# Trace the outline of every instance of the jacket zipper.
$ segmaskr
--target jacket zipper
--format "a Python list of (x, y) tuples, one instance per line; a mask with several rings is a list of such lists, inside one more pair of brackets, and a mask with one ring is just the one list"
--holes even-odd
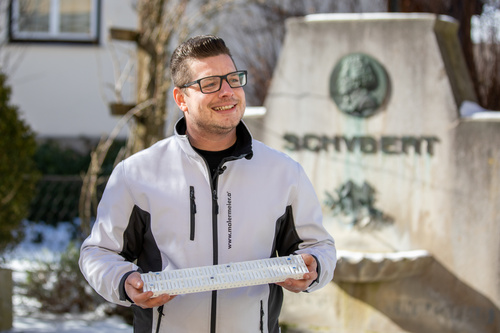
[[(217, 187), (219, 175), (220, 175), (227, 169), (223, 165), (228, 159), (223, 159), (220, 163), (213, 177), (208, 177), (211, 179), (210, 184), (212, 191), (212, 225), (213, 247), (213, 265), (218, 265), (218, 217), (219, 211), (218, 198)], [(216, 326), (217, 304), (217, 290), (212, 291), (211, 308), (210, 333), (216, 333)], [(194, 188), (190, 187), (191, 209), (196, 208), (193, 206), (194, 200)], [(204, 160), (208, 170), (209, 176), (211, 175), (209, 166), (205, 158), (203, 157), (201, 158)], [(194, 229), (194, 218), (192, 213), (191, 215), (191, 225)], [(190, 231), (193, 233), (193, 229)], [(192, 233), (192, 238), (194, 236)]]
[(196, 212), (195, 193), (194, 186), (190, 186), (190, 240), (194, 242), (195, 234), (195, 216)]
[[(212, 222), (213, 244), (213, 265), (218, 265), (218, 216), (219, 212), (218, 197), (218, 191), (217, 193), (219, 175), (220, 177), (226, 169), (226, 166), (222, 166), (228, 159), (223, 159), (219, 165), (214, 175), (213, 179), (211, 183), (212, 189)], [(217, 302), (217, 290), (212, 291), (211, 318), (210, 333), (216, 333)]]
[(260, 300), (260, 332), (263, 333), (264, 331), (264, 315), (263, 302), (264, 301)]
[[(212, 193), (212, 222), (213, 244), (213, 265), (218, 265), (218, 233), (217, 218), (219, 209), (218, 204), (217, 190), (213, 188)], [(216, 324), (217, 302), (217, 290), (212, 291), (211, 314), (210, 333), (216, 333)], [(213, 184), (216, 189), (217, 183), (218, 175), (216, 175)]]

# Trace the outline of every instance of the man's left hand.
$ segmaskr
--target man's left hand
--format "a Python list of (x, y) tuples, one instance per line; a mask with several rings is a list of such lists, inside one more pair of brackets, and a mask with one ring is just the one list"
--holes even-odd
[(302, 279), (293, 279), (289, 278), (283, 282), (277, 283), (276, 284), (292, 292), (297, 293), (301, 292), (305, 290), (310, 286), (313, 281), (317, 279), (318, 276), (317, 271), (317, 263), (315, 259), (312, 255), (308, 254), (301, 254), (302, 257), (310, 273), (305, 273)]

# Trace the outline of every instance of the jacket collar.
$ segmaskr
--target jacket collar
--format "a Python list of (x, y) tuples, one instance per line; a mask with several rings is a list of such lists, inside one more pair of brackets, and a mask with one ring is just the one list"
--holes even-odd
[[(241, 120), (236, 129), (237, 135), (236, 148), (234, 149), (233, 156), (234, 159), (245, 158), (249, 160), (253, 157), (252, 142), (253, 139), (251, 134), (244, 122)], [(175, 126), (175, 135), (182, 143), (183, 147), (189, 146), (189, 155), (196, 154), (196, 153), (190, 143), (186, 133), (187, 128), (185, 118), (183, 117), (178, 120)]]

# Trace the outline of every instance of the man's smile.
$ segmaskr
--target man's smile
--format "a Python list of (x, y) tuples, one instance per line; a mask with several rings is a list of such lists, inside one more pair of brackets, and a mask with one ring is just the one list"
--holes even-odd
[(216, 111), (222, 111), (229, 110), (235, 107), (237, 105), (235, 104), (231, 104), (233, 105), (222, 106), (214, 107), (213, 109)]

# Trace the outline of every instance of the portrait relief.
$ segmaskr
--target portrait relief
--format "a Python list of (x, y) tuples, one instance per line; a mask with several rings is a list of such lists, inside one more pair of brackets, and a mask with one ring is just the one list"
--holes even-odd
[(373, 58), (364, 54), (358, 53), (354, 53), (343, 57), (337, 64), (332, 72), (330, 79), (330, 95), (340, 110), (350, 115), (358, 117), (368, 117), (374, 114), (381, 106), (385, 101), (388, 91), (388, 79), (384, 68)]

